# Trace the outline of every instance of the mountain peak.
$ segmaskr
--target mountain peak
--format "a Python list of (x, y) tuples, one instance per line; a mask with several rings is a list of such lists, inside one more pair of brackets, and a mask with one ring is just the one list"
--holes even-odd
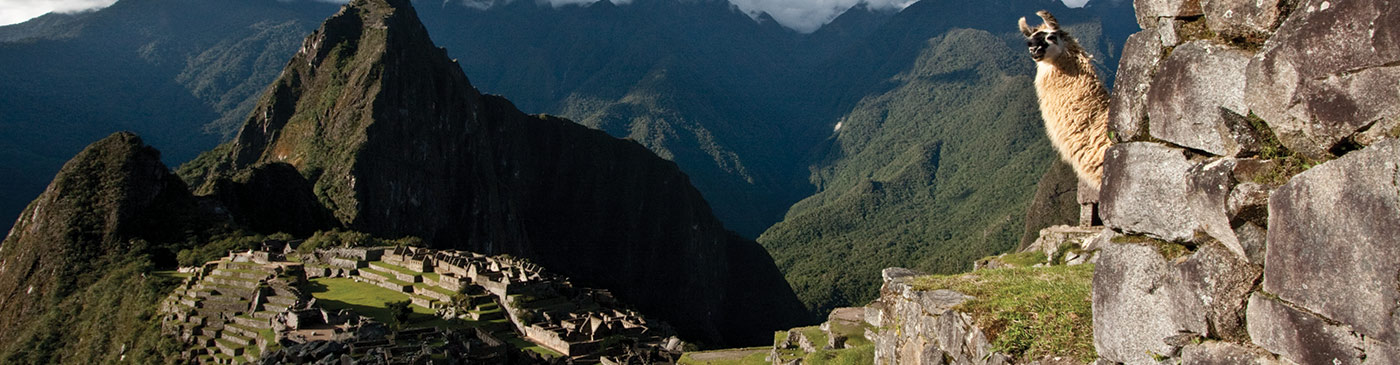
[(130, 132), (118, 132), (90, 145), (66, 163), (45, 191), (24, 212), (0, 247), (0, 305), (0, 343), (9, 343), (20, 329), (32, 326), (36, 317), (52, 309), (52, 305), (91, 283), (96, 275), (127, 258), (149, 254), (164, 255), (156, 258), (173, 260), (174, 252), (160, 252), (160, 244), (180, 242), (192, 219), (197, 219), (196, 206), (185, 185), (160, 160), (160, 152), (144, 144), (140, 138)]
[(525, 115), (503, 97), (482, 95), (472, 87), (459, 65), (433, 43), (408, 1), (360, 0), (350, 2), (311, 34), (258, 104), (224, 156), (207, 171), (200, 191), (220, 200), (236, 221), (262, 232), (302, 232), (330, 225), (386, 237), (417, 236), (432, 246), (525, 257), (587, 285), (612, 290), (621, 299), (675, 326), (685, 338), (714, 343), (752, 343), (769, 340), (768, 331), (806, 319), (799, 302), (762, 248), (727, 231), (680, 168), (638, 145), (556, 117)]

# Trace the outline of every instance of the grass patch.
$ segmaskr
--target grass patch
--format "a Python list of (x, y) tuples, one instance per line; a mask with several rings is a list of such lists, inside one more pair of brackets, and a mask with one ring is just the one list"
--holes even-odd
[[(687, 352), (682, 355), (676, 364), (685, 365), (751, 365), (768, 364), (766, 359), (769, 353), (770, 347), (751, 347), (753, 348), (731, 349), (697, 352)], [(755, 351), (752, 353), (744, 354), (743, 351)], [(743, 354), (742, 356), (731, 355), (730, 353), (739, 354)]]
[(371, 263), (372, 264), (379, 267), (408, 275), (416, 276), (424, 274), (421, 272), (415, 271), (399, 266), (391, 264), (381, 261), (376, 261)]
[(995, 259), (1013, 267), (1028, 267), (1040, 264), (1045, 263), (1047, 259), (1046, 255), (1040, 251), (1030, 251), (1026, 252), (1012, 253), (1003, 255)]
[(1145, 245), (1155, 247), (1160, 255), (1170, 261), (1190, 254), (1193, 251), (1188, 247), (1178, 243), (1165, 241), (1152, 238), (1142, 235), (1120, 235), (1112, 238), (1111, 242), (1116, 243), (1123, 243)]
[[(387, 302), (409, 300), (409, 294), (387, 289), (365, 282), (359, 282), (346, 278), (319, 278), (311, 280), (308, 286), (311, 295), (317, 299), (318, 305), (329, 310), (347, 309), (385, 323), (389, 323), (391, 315), (387, 307)], [(406, 323), (405, 328), (457, 328), (478, 327), (493, 333), (500, 339), (514, 347), (552, 357), (560, 357), (562, 354), (528, 341), (518, 336), (505, 318), (485, 321), (473, 321), (458, 319), (445, 319), (436, 316), (433, 310), (416, 305), (409, 305), (413, 312)], [(493, 310), (500, 311), (499, 306), (493, 306)]]
[(414, 283), (413, 285), (415, 289), (419, 288), (439, 293), (450, 297), (456, 294), (456, 292), (435, 286), (424, 283)]
[[(309, 286), (311, 295), (316, 298), (319, 305), (329, 310), (348, 309), (381, 322), (390, 323), (390, 314), (385, 303), (389, 302), (409, 300), (408, 294), (380, 287), (376, 285), (364, 282), (359, 282), (346, 278), (318, 278), (312, 280)], [(432, 310), (416, 305), (412, 305), (413, 314), (408, 322), (411, 327), (423, 327), (412, 325), (436, 318)]]
[(977, 298), (959, 305), (956, 309), (969, 313), (989, 337), (995, 350), (1021, 359), (1037, 359), (1048, 355), (1065, 356), (1087, 363), (1096, 358), (1092, 340), (1092, 319), (1091, 300), (1093, 265), (1082, 265), (982, 270), (960, 275), (937, 275), (921, 277), (914, 280), (915, 288), (921, 290), (951, 289)]
[(153, 271), (152, 274), (163, 277), (170, 278), (180, 279), (182, 280), (191, 277), (193, 273), (182, 273), (175, 270), (163, 270), (161, 271)]
[(826, 345), (828, 341), (826, 333), (816, 326), (810, 326), (808, 327), (803, 327), (796, 329), (799, 331), (812, 343), (815, 348), (820, 349)]
[(398, 280), (396, 276), (390, 273), (369, 268), (359, 268), (358, 271), (362, 273), (372, 273), (384, 278), (384, 281), (395, 284), (403, 286), (414, 286), (414, 283), (400, 280)]
[(866, 329), (873, 327), (862, 320), (854, 324), (844, 323), (840, 321), (832, 321), (830, 325), (831, 332), (835, 334), (847, 337), (846, 344), (847, 347), (857, 347), (872, 343), (864, 336)]
[(809, 354), (803, 358), (803, 364), (824, 365), (865, 365), (874, 363), (874, 343), (868, 343), (860, 346), (852, 346), (845, 349), (835, 350), (822, 350)]

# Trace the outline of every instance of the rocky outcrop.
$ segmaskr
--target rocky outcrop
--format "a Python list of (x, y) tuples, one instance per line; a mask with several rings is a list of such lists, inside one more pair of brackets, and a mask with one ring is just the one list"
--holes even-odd
[[(868, 331), (866, 335), (875, 345), (875, 364), (908, 364), (923, 365), (954, 364), (1004, 364), (1009, 362), (1006, 356), (992, 351), (990, 343), (981, 328), (974, 324), (970, 316), (952, 308), (973, 298), (951, 290), (919, 291), (913, 288), (908, 281), (919, 275), (906, 269), (890, 268), (881, 273), (885, 279), (880, 298), (868, 307), (880, 312), (870, 324), (880, 328), (876, 331)], [(871, 315), (867, 313), (867, 321), (872, 320)]]
[(1147, 97), (1146, 107), (1152, 135), (1168, 142), (1222, 156), (1251, 155), (1259, 151), (1259, 138), (1241, 115), (1248, 114), (1244, 99), (1245, 78), (1244, 71), (1250, 60), (1251, 53), (1203, 40), (1197, 40), (1177, 46), (1163, 62), (1154, 76)]
[(310, 36), (263, 98), (225, 155), (206, 173), (210, 182), (233, 180), (225, 192), (254, 191), (262, 186), (257, 179), (237, 180), (243, 173), (297, 179), (274, 168), (278, 163), (293, 167), (307, 182), (279, 187), (289, 189), (304, 185), (300, 192), (278, 192), (292, 202), (314, 196), (313, 206), (295, 210), (275, 204), (246, 204), (246, 194), (219, 199), (240, 203), (233, 213), (252, 212), (265, 217), (239, 219), (268, 223), (265, 229), (293, 230), (275, 226), (279, 221), (313, 227), (315, 214), (328, 211), (334, 225), (385, 237), (417, 236), (434, 247), (523, 256), (590, 286), (609, 289), (623, 300), (676, 326), (685, 338), (710, 343), (747, 344), (771, 341), (768, 331), (792, 326), (808, 317), (766, 250), (726, 230), (683, 172), (635, 142), (621, 140), (557, 117), (524, 115), (503, 97), (481, 94), (468, 81), (458, 64), (432, 42), (408, 0), (357, 0), (351, 2)]
[(1025, 221), (1025, 227), (1018, 249), (1023, 249), (1037, 240), (1040, 236), (1040, 231), (1050, 226), (1076, 224), (1076, 218), (1079, 214), (1079, 207), (1076, 201), (1079, 181), (1072, 169), (1068, 164), (1060, 160), (1055, 160), (1050, 167), (1037, 183), (1034, 197), (1026, 210)]
[(1207, 26), (1212, 30), (1225, 37), (1232, 38), (1259, 39), (1265, 36), (1277, 25), (1281, 18), (1280, 0), (1201, 0), (1201, 4)]
[(1347, 1), (1302, 0), (1248, 65), (1246, 99), (1251, 110), (1269, 124), (1284, 146), (1313, 158), (1321, 158), (1346, 153), (1352, 142), (1365, 144), (1365, 140), (1377, 138), (1376, 134), (1395, 136), (1396, 119), (1400, 114), (1400, 90), (1394, 87), (1400, 80), (1400, 28), (1390, 25), (1400, 20), (1400, 9), (1387, 1)]
[(1110, 129), (1117, 141), (1135, 140), (1147, 134), (1147, 105), (1146, 100), (1148, 88), (1162, 58), (1162, 41), (1158, 34), (1150, 30), (1136, 33), (1129, 37), (1124, 46), (1113, 92), (1110, 96)]
[(1391, 344), (1400, 344), (1400, 253), (1396, 241), (1400, 234), (1400, 140), (1388, 140), (1313, 168), (1295, 177), (1276, 191), (1270, 199), (1268, 243), (1263, 290), (1295, 305), (1333, 320), (1353, 325), (1357, 334)]
[(1102, 244), (1094, 277), (1094, 343), (1102, 362), (1136, 364), (1175, 362), (1186, 364), (1388, 364), (1397, 360), (1400, 324), (1394, 314), (1400, 309), (1400, 251), (1394, 243), (1400, 221), (1400, 108), (1397, 30), (1385, 22), (1400, 15), (1387, 1), (1263, 1), (1201, 0), (1199, 13), (1192, 12), (1194, 0), (1137, 1), (1143, 32), (1135, 35), (1120, 66), (1111, 127), (1123, 142), (1108, 151), (1102, 192), (1104, 221), (1113, 238)]

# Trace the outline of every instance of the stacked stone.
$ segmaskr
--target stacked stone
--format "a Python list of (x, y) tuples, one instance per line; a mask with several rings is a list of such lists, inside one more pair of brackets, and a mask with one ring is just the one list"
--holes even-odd
[(300, 270), (299, 267), (254, 262), (254, 254), (238, 253), (209, 264), (189, 279), (164, 302), (161, 308), (165, 327), (183, 340), (193, 344), (188, 353), (190, 359), (198, 363), (231, 364), (255, 361), (259, 355), (273, 341), (261, 333), (271, 328), (273, 318), (303, 303), (302, 294), (291, 286), (276, 279), (279, 274), (288, 270)]
[(1167, 361), (1195, 364), (1277, 363), (1318, 364), (1400, 363), (1400, 247), (1400, 93), (1400, 7), (1378, 0), (1135, 0), (1140, 31), (1125, 46), (1112, 99), (1110, 128), (1118, 143), (1107, 152), (1100, 213), (1109, 231), (1098, 238), (1101, 250), (1094, 280), (1094, 343), (1103, 362), (1139, 364)]

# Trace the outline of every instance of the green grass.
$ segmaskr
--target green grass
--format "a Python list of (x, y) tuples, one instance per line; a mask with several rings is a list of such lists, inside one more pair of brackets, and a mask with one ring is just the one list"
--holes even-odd
[(1082, 265), (982, 270), (960, 275), (932, 275), (915, 279), (914, 285), (917, 290), (951, 289), (977, 298), (959, 305), (956, 309), (969, 313), (977, 324), (985, 330), (995, 350), (1022, 359), (1036, 359), (1049, 355), (1064, 356), (1088, 363), (1096, 358), (1092, 340), (1092, 320), (1091, 300), (1093, 265)]
[(803, 358), (803, 364), (807, 364), (820, 365), (824, 364), (837, 365), (865, 365), (874, 363), (874, 344), (868, 342), (858, 346), (851, 346), (845, 349), (833, 350), (822, 350), (809, 354)]
[[(381, 322), (389, 323), (390, 315), (384, 303), (411, 299), (408, 294), (380, 287), (376, 285), (364, 282), (359, 282), (346, 278), (318, 278), (312, 280), (310, 293), (317, 299), (319, 305), (331, 310), (348, 309)], [(415, 305), (411, 305), (414, 314), (410, 320), (410, 325), (436, 318), (432, 310)]]
[(181, 279), (185, 279), (190, 277), (193, 275), (190, 273), (182, 273), (175, 270), (164, 270), (160, 271), (153, 271), (152, 274), (161, 276), (163, 277)]
[(1191, 253), (1192, 249), (1183, 245), (1178, 243), (1160, 240), (1141, 235), (1119, 235), (1111, 239), (1112, 243), (1125, 243), (1151, 246), (1157, 249), (1159, 254), (1168, 260), (1173, 260)]
[(819, 349), (825, 346), (828, 341), (827, 335), (818, 326), (811, 326), (807, 327), (797, 328), (813, 345), (814, 347)]
[(867, 328), (873, 328), (867, 322), (861, 321), (854, 324), (849, 324), (838, 321), (832, 321), (830, 325), (831, 332), (846, 336), (846, 347), (857, 347), (873, 343), (864, 337), (864, 333)]
[(391, 264), (381, 261), (376, 261), (371, 263), (376, 266), (391, 270), (397, 272), (409, 275), (421, 275), (424, 273), (415, 271), (399, 266)]
[(424, 283), (415, 283), (412, 285), (416, 288), (420, 288), (436, 292), (450, 297), (456, 294), (455, 292), (435, 286)]
[[(768, 364), (766, 359), (768, 355), (770, 347), (751, 347), (753, 348), (733, 349), (728, 349), (711, 351), (695, 352), (687, 352), (683, 354), (677, 363), (681, 365), (751, 365)], [(737, 350), (765, 350), (759, 352), (747, 355), (740, 358), (730, 358), (707, 360), (702, 361), (694, 359), (696, 355), (700, 355), (718, 352), (734, 351)]]
[[(409, 300), (409, 295), (364, 282), (359, 282), (346, 278), (319, 278), (311, 280), (310, 293), (317, 299), (318, 305), (330, 310), (348, 309), (381, 322), (389, 323), (390, 314), (385, 303), (395, 301)], [(504, 318), (486, 321), (473, 321), (458, 319), (445, 319), (435, 316), (432, 310), (416, 305), (411, 305), (412, 312), (406, 328), (422, 328), (426, 327), (453, 328), (479, 327), (492, 332), (503, 341), (515, 347), (553, 357), (560, 357), (562, 354), (525, 340), (516, 335), (508, 320)], [(493, 310), (500, 311), (499, 306), (493, 306)]]
[(404, 281), (396, 279), (396, 276), (390, 273), (385, 272), (369, 268), (359, 268), (358, 271), (362, 272), (367, 272), (376, 274), (382, 277), (387, 281), (394, 284), (405, 286), (413, 286), (414, 283)]
[(1000, 256), (991, 258), (992, 260), (996, 260), (1013, 267), (1028, 267), (1047, 262), (1047, 256), (1042, 251), (1029, 251), (1027, 252), (1011, 253)]

